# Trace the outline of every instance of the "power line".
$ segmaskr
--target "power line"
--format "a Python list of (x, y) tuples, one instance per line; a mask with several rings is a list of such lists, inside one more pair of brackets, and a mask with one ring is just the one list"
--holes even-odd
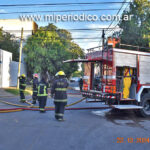
[[(100, 39), (96, 37), (87, 37), (86, 39), (85, 37), (76, 37), (76, 38), (72, 38), (70, 39), (70, 38), (65, 38), (65, 39), (63, 39), (61, 36), (60, 38), (53, 38), (53, 37), (50, 38), (49, 36), (48, 38), (45, 37), (45, 38), (38, 38), (39, 37), (31, 38), (34, 39), (36, 41), (40, 40), (41, 42), (43, 40), (61, 41), (61, 40), (66, 40), (69, 39), (69, 40), (80, 40), (80, 39), (84, 39), (84, 40), (91, 40), (91, 39), (95, 39), (94, 41), (92, 41), (92, 42), (98, 42), (98, 41), (95, 41), (96, 39)], [(13, 39), (21, 39), (21, 37), (13, 37)], [(23, 39), (24, 41), (31, 42), (31, 41), (28, 41), (28, 39)], [(79, 41), (80, 43), (81, 41)], [(91, 41), (90, 42), (91, 42)]]
[(36, 4), (38, 3), (34, 4), (14, 4), (4, 5), (0, 5), (0, 7), (16, 7), (16, 6), (20, 7), (24, 6), (22, 7), (36, 6), (55, 6), (62, 5), (60, 6), (69, 5), (91, 5), (106, 4), (117, 4), (128, 3), (130, 2), (88, 2), (84, 3), (42, 3)]
[[(86, 43), (82, 41), (76, 42), (77, 41), (72, 41), (70, 42), (75, 42), (76, 44), (80, 43), (83, 44), (81, 43), (85, 44)], [(90, 42), (95, 43), (100, 42), (98, 41), (91, 41), (90, 39)], [(32, 43), (32, 41), (28, 41), (28, 43)], [(61, 40), (53, 40), (56, 41), (63, 41)], [(39, 41), (41, 40), (36, 40)], [(36, 42), (39, 43), (41, 42)]]
[[(122, 9), (125, 3), (122, 3), (122, 5), (118, 11), (116, 15), (117, 17), (118, 15)], [(107, 33), (107, 31), (111, 26), (113, 24), (114, 20), (110, 23), (110, 24), (106, 31)], [(126, 2), (126, 0), (123, 1)]]
[[(107, 29), (107, 28), (72, 28), (72, 29), (58, 29), (58, 30), (56, 29), (56, 30), (49, 30), (49, 29), (44, 29), (44, 30), (39, 29), (38, 31), (59, 31), (59, 30), (69, 30), (69, 31), (82, 31), (83, 30), (84, 31), (84, 30), (96, 30), (97, 31), (97, 30), (103, 30), (103, 29)], [(5, 30), (5, 32), (20, 32), (21, 30)], [(38, 30), (24, 30), (25, 32), (30, 32), (30, 31), (33, 31), (34, 32)], [(109, 28), (111, 30), (111, 29), (117, 29), (117, 28)], [(119, 29), (119, 28), (118, 28)]]
[[(110, 32), (105, 35), (107, 35), (112, 32), (116, 30), (112, 29), (113, 30), (109, 31)], [(129, 5), (128, 3), (126, 7), (124, 10), (125, 11)], [(118, 22), (114, 27), (115, 29), (118, 25)], [(131, 2), (130, 1), (130, 3), (131, 3)]]
[[(117, 16), (120, 12), (126, 2), (126, 0), (124, 0), (124, 1), (121, 6), (116, 15)], [(105, 32), (107, 32), (110, 28), (114, 21), (113, 19), (112, 21), (108, 27)], [(99, 43), (100, 46), (100, 42), (103, 40), (100, 40)], [(106, 33), (106, 35), (107, 35), (107, 34)]]
[[(122, 9), (125, 3), (127, 3), (127, 1), (125, 0), (124, 1), (121, 6), (116, 15), (117, 17), (118, 15)], [(105, 32), (107, 32), (110, 28), (114, 21), (114, 19), (110, 24)], [(109, 33), (105, 34), (105, 36), (112, 32), (113, 30), (113, 28), (110, 32), (109, 30)], [(119, 23), (117, 23), (114, 28), (116, 28), (118, 24)], [(101, 41), (101, 39), (99, 42), (99, 46)], [(128, 2), (129, 5), (131, 2)], [(127, 8), (126, 6), (125, 10)]]
[[(55, 38), (51, 37), (50, 39), (50, 37), (46, 38), (39, 38), (37, 37), (32, 39), (37, 40), (66, 40), (66, 38), (64, 39), (60, 37), (61, 38)], [(88, 38), (82, 37), (77, 37), (75, 38), (71, 38), (72, 40), (77, 39), (100, 39), (97, 37), (86, 37)], [(68, 39), (70, 39), (69, 37)]]
[(0, 13), (1, 15), (10, 14), (19, 14), (23, 13), (21, 14), (34, 13), (51, 13), (64, 12), (76, 12), (83, 11), (81, 12), (88, 11), (108, 11), (112, 10), (110, 11), (119, 10), (117, 9), (114, 8), (110, 9), (89, 9), (81, 10), (83, 9), (73, 10), (65, 10), (51, 11), (36, 11), (32, 12), (34, 11), (29, 12), (23, 11), (25, 12), (12, 12)]

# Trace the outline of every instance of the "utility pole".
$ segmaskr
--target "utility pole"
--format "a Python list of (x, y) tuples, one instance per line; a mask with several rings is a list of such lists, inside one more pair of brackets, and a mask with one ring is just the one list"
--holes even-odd
[[(18, 77), (19, 77), (20, 76), (21, 64), (22, 53), (22, 49), (23, 37), (23, 27), (21, 30), (21, 36), (20, 45), (19, 54), (19, 58), (18, 71)], [(17, 79), (17, 89), (19, 89), (19, 78), (18, 78)]]
[(105, 36), (105, 33), (103, 28), (102, 35), (102, 49), (104, 49)]
[[(104, 28), (102, 31), (102, 58), (103, 60), (103, 55), (104, 47), (105, 37)], [(100, 70), (101, 78), (101, 83), (102, 81), (103, 74), (104, 68), (104, 64), (103, 66), (101, 62), (100, 68), (101, 72)], [(106, 75), (106, 77), (107, 77), (107, 76)]]

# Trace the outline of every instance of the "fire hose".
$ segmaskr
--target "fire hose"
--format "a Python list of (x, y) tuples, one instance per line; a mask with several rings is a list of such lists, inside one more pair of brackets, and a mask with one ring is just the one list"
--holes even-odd
[[(0, 113), (16, 112), (26, 110), (39, 111), (39, 109), (29, 108), (11, 108), (7, 109), (0, 109)], [(65, 108), (65, 110), (81, 110), (94, 109), (107, 109), (111, 107), (81, 107), (79, 108)], [(56, 109), (54, 108), (49, 108), (45, 109), (47, 111), (51, 111)]]
[[(0, 101), (1, 103), (8, 104), (9, 105), (21, 107), (26, 108), (40, 108), (38, 106), (34, 106), (30, 103), (26, 102), (28, 101), (25, 102), (31, 105), (29, 106), (23, 105), (11, 103), (12, 102), (8, 102), (1, 100)], [(86, 99), (84, 98), (81, 99), (73, 103), (66, 105), (66, 107), (68, 107), (74, 105), (83, 101), (84, 100)], [(54, 109), (54, 107), (52, 106), (50, 107), (44, 107), (47, 109)], [(0, 109), (0, 111), (2, 110), (6, 110), (4, 109)], [(21, 109), (22, 109), (23, 108), (21, 108)]]
[[(30, 106), (23, 105), (17, 104), (12, 103), (1, 100), (0, 101), (2, 103), (14, 106), (22, 107), (26, 107), (39, 108), (38, 106), (32, 106), (34, 105), (29, 102), (29, 101), (33, 99), (29, 99), (24, 102), (30, 105)], [(87, 98), (82, 98), (82, 99), (68, 105), (65, 106), (68, 107), (76, 104), (79, 103), (85, 99)], [(47, 108), (55, 108), (53, 107), (44, 107)], [(74, 94), (73, 92), (72, 94)]]
[(68, 93), (66, 94), (75, 95), (81, 95), (81, 93)]
[[(4, 101), (0, 100), (0, 102), (6, 104), (20, 107), (22, 108), (16, 108), (4, 109), (0, 109), (0, 113), (1, 113), (16, 112), (26, 110), (39, 111), (38, 107), (34, 106), (32, 106), (20, 105)], [(78, 110), (93, 109), (106, 109), (111, 107), (80, 107), (78, 108), (65, 108), (65, 110)], [(83, 101), (84, 100), (86, 99), (84, 98), (81, 99), (73, 103), (66, 105), (66, 107), (68, 107), (74, 105)], [(47, 109), (45, 109), (46, 111), (49, 110), (55, 110), (55, 108), (53, 107), (44, 107)]]
[[(2, 103), (9, 105), (20, 107), (21, 108), (14, 108), (4, 109), (0, 109), (0, 113), (16, 112), (26, 110), (39, 111), (38, 106), (32, 106), (34, 105), (29, 102), (27, 102), (31, 100), (32, 99), (28, 99), (27, 101), (26, 99), (26, 103), (30, 105), (31, 106), (17, 104), (1, 100), (0, 101)], [(78, 110), (93, 109), (106, 109), (111, 107), (80, 107), (78, 108), (65, 108), (65, 110)], [(69, 107), (76, 104), (81, 102), (87, 98), (83, 98), (79, 100), (70, 104), (69, 104), (64, 107)], [(44, 110), (55, 110), (55, 107), (51, 106), (47, 107), (45, 107), (46, 109)]]

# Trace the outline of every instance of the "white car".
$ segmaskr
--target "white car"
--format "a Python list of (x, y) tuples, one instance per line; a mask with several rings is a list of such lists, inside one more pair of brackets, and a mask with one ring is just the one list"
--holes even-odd
[(80, 77), (72, 77), (70, 80), (70, 82), (78, 82), (80, 79)]

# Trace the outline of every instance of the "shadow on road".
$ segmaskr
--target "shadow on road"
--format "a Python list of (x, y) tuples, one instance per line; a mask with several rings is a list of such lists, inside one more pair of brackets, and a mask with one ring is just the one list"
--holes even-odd
[(148, 129), (145, 129), (143, 125), (140, 123), (146, 122), (144, 121), (149, 121), (150, 123), (150, 118), (143, 118), (138, 116), (131, 110), (122, 110), (114, 109), (105, 114), (105, 118), (109, 121), (117, 125), (125, 125), (133, 127), (139, 127), (144, 129), (146, 130)]

